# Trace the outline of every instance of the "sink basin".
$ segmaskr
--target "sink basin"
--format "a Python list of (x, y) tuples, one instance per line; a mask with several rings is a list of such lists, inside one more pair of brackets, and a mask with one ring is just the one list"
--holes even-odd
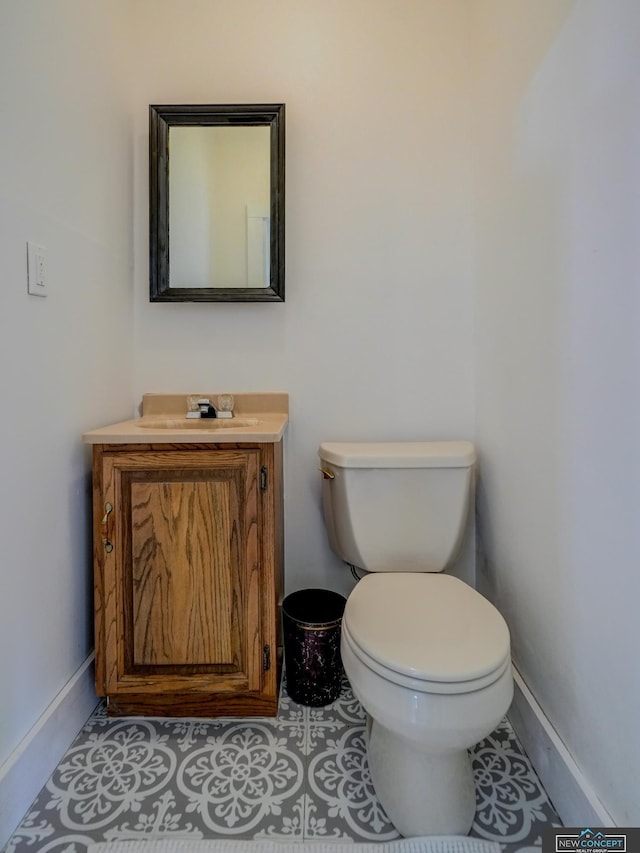
[(219, 430), (255, 426), (259, 424), (259, 419), (252, 417), (236, 417), (227, 419), (207, 418), (188, 418), (144, 417), (139, 420), (137, 425), (143, 428), (158, 430), (156, 429), (179, 430), (184, 429), (214, 431)]

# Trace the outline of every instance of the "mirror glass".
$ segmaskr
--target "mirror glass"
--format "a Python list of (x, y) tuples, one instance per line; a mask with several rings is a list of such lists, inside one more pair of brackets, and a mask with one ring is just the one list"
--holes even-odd
[(249, 127), (173, 127), (169, 133), (170, 170), (169, 175), (169, 255), (170, 259), (169, 286), (173, 288), (229, 287), (233, 288), (268, 287), (270, 282), (270, 128), (263, 126)]
[(150, 275), (152, 301), (284, 301), (284, 105), (150, 106)]

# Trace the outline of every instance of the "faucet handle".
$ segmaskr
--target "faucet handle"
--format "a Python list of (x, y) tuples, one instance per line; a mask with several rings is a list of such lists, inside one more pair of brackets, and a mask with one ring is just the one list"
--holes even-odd
[(218, 408), (219, 412), (229, 413), (222, 416), (226, 417), (231, 417), (233, 412), (234, 404), (234, 399), (233, 395), (229, 394), (222, 394), (218, 396)]
[(194, 419), (202, 417), (204, 412), (207, 412), (210, 406), (209, 400), (201, 397), (200, 395), (189, 395), (187, 398), (187, 408), (186, 419)]

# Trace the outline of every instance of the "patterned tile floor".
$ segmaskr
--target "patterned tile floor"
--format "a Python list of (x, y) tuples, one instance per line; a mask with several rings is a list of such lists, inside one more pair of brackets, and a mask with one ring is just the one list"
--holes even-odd
[[(108, 718), (102, 705), (91, 716), (6, 846), (5, 853), (83, 853), (94, 841), (159, 836), (178, 838), (259, 837), (292, 841), (307, 839), (381, 841), (399, 837), (376, 799), (366, 763), (364, 713), (345, 682), (340, 700), (322, 709), (299, 706), (282, 693), (277, 719), (231, 720)], [(507, 853), (539, 853), (541, 829), (560, 822), (506, 720), (472, 751), (477, 791), (477, 812), (471, 835), (501, 842)]]

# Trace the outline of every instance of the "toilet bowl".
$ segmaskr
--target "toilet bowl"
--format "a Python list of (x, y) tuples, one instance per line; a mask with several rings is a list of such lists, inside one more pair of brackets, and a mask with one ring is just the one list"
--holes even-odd
[(470, 587), (453, 577), (436, 575), (396, 574), (370, 575), (360, 581), (348, 600), (342, 625), (341, 653), (345, 670), (355, 694), (370, 717), (368, 757), (375, 790), (392, 823), (403, 836), (468, 833), (475, 815), (475, 793), (471, 764), (467, 750), (493, 730), (507, 711), (513, 694), (508, 629), (498, 611)]
[(345, 561), (370, 573), (360, 580), (348, 598), (342, 622), (341, 652), (344, 668), (354, 693), (368, 714), (368, 758), (375, 791), (391, 821), (403, 836), (467, 834), (475, 815), (475, 789), (468, 750), (493, 730), (509, 708), (513, 693), (508, 626), (496, 608), (469, 585), (441, 571), (453, 562), (461, 544), (470, 498), (475, 451), (468, 442), (421, 442), (417, 443), (323, 444), (320, 449), (324, 512), (331, 546)]

